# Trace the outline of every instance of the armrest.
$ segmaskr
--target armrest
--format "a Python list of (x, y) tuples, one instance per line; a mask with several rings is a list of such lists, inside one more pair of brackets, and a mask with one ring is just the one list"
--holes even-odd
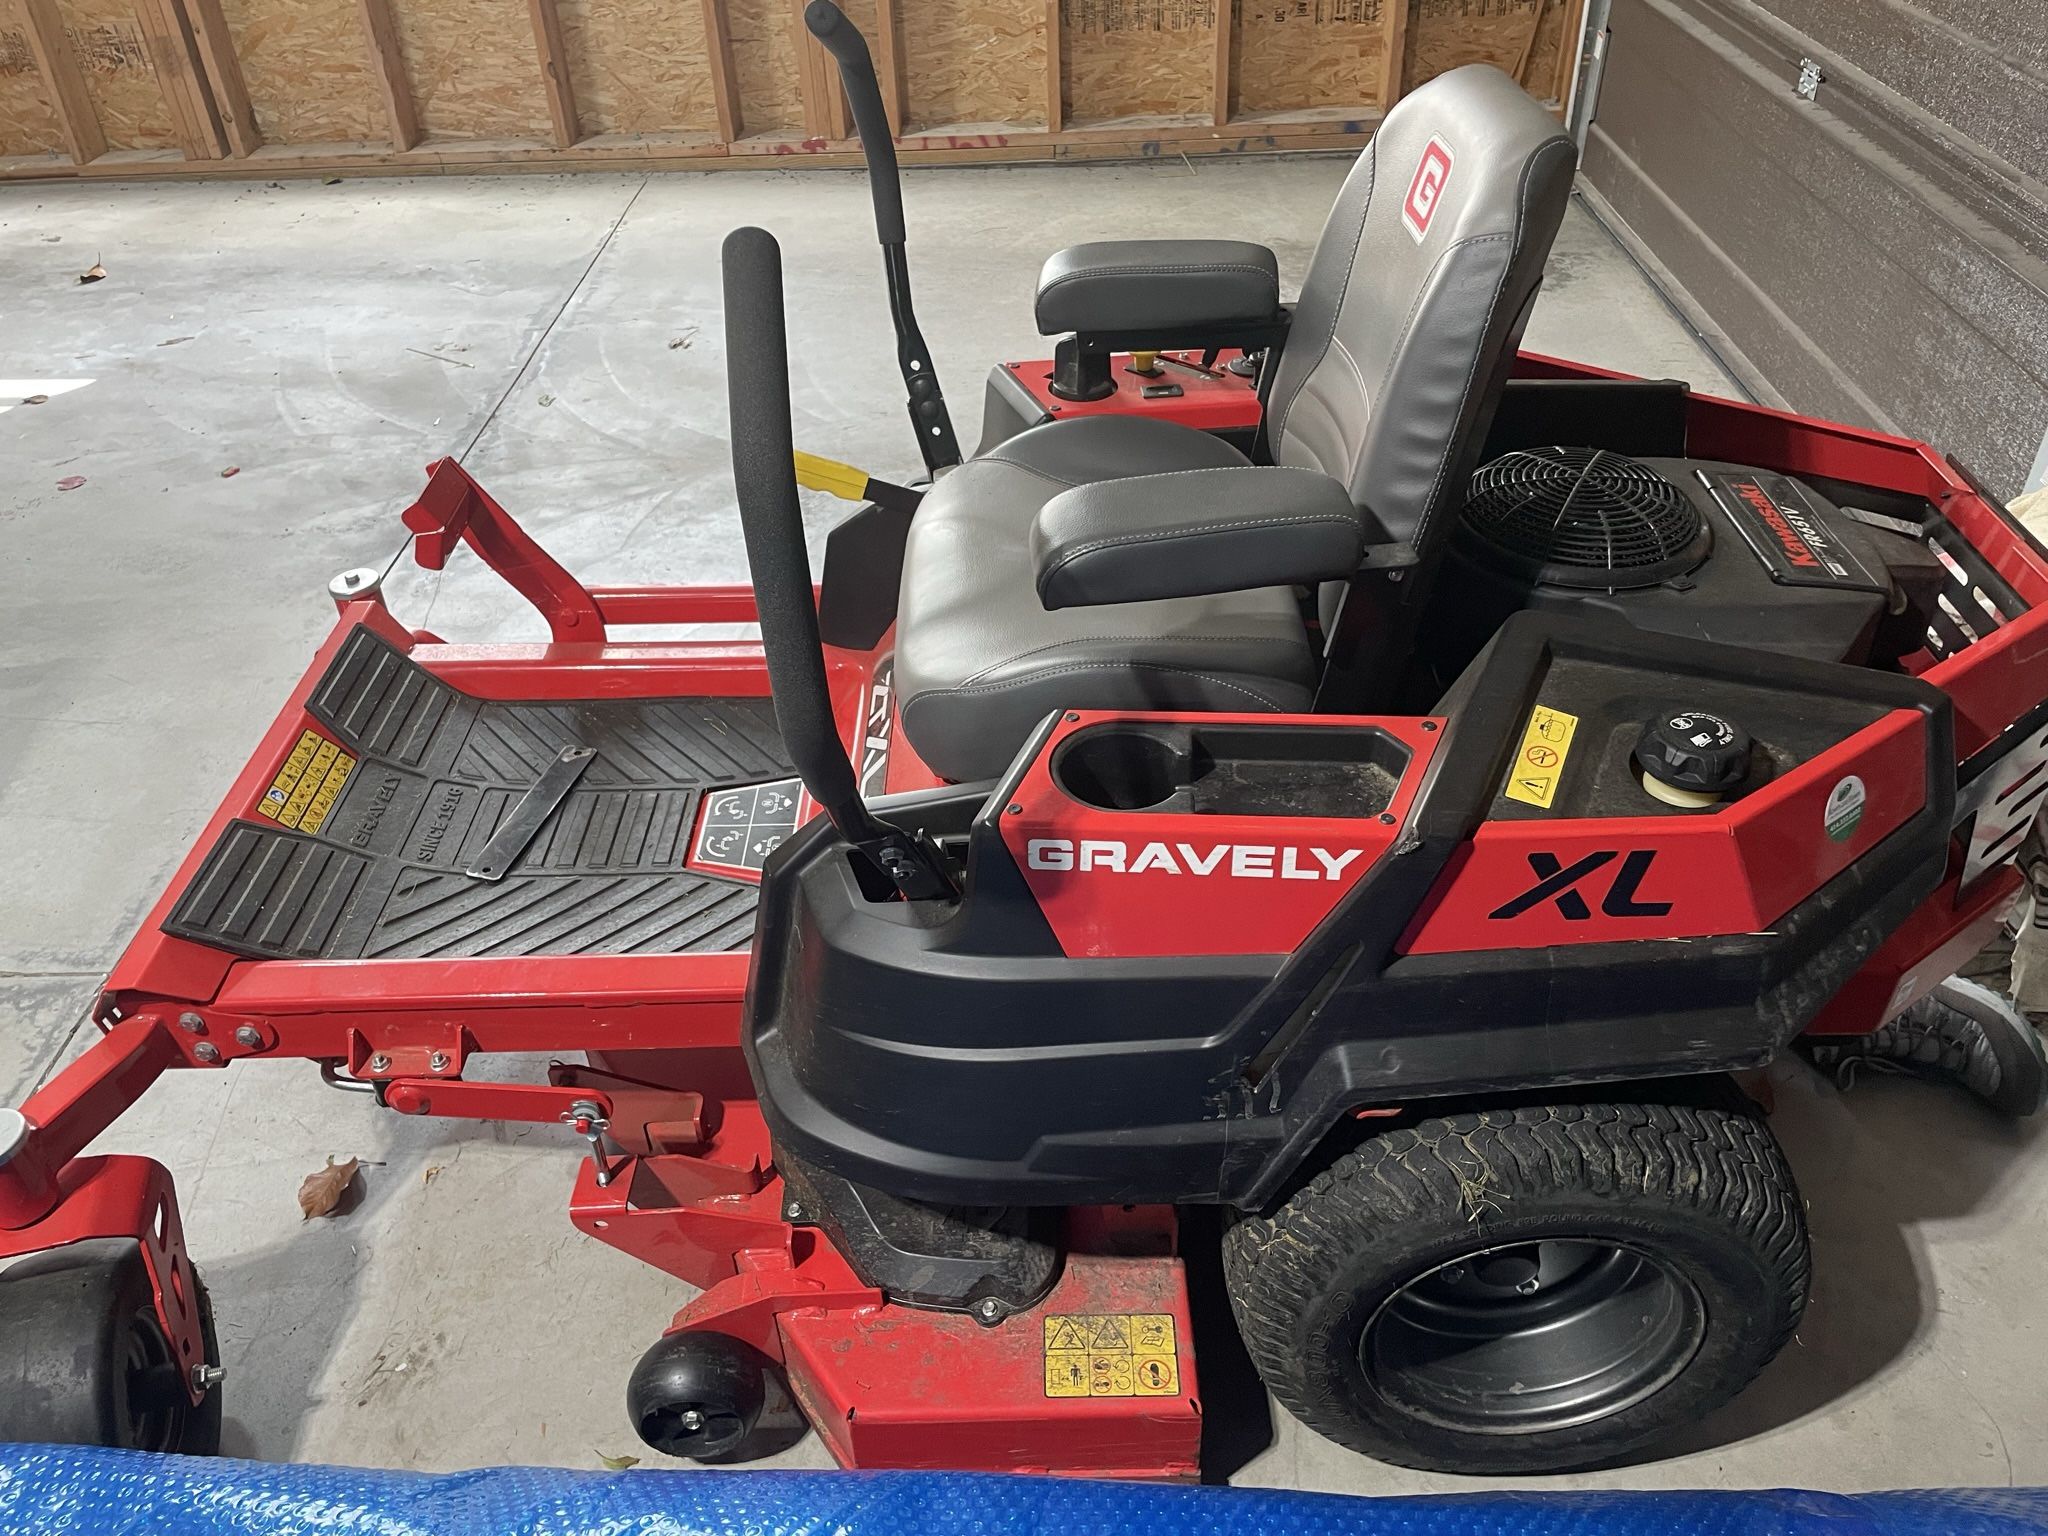
[(1356, 570), (1364, 543), (1364, 521), (1342, 483), (1311, 469), (1247, 465), (1126, 477), (1074, 487), (1045, 502), (1034, 519), (1030, 537), (1039, 598), (1047, 609), (1180, 597), (1344, 578)]
[(1274, 319), (1279, 305), (1277, 265), (1269, 248), (1246, 242), (1205, 239), (1098, 241), (1055, 252), (1042, 269), (1034, 314), (1043, 336), (1075, 332), (1128, 332), (1266, 322)]

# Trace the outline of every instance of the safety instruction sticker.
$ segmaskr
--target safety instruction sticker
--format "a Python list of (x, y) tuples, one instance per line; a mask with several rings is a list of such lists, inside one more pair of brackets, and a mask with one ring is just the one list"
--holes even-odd
[(1172, 1396), (1179, 1392), (1175, 1324), (1171, 1314), (1059, 1314), (1044, 1318), (1045, 1395), (1050, 1398)]
[(759, 875), (768, 857), (810, 814), (808, 799), (799, 779), (789, 779), (719, 790), (706, 797), (691, 862), (721, 869)]
[(314, 835), (320, 830), (358, 761), (320, 733), (309, 729), (303, 733), (257, 807), (259, 814), (286, 827)]
[(1547, 809), (1552, 806), (1565, 766), (1579, 717), (1538, 704), (1533, 711), (1511, 768), (1505, 793), (1507, 798)]

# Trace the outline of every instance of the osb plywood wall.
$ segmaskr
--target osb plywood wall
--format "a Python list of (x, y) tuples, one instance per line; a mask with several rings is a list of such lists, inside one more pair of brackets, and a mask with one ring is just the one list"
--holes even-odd
[(922, 127), (980, 129), (1045, 123), (1047, 63), (1046, 11), (1040, 0), (898, 0), (899, 29), (906, 44), (907, 90), (913, 122)]
[(558, 0), (569, 60), (573, 91), (584, 130), (593, 135), (678, 133), (716, 137), (717, 120), (710, 51), (702, 6), (670, 0)]
[(1245, 0), (1235, 40), (1238, 110), (1248, 113), (1351, 107), (1383, 100), (1390, 47), (1397, 47), (1387, 0)]
[(161, 84), (142, 18), (157, 16), (128, 0), (68, 0), (63, 9), (67, 39), (83, 73), (92, 106), (108, 145), (118, 148), (171, 149), (179, 144), (171, 109)]
[(1060, 0), (1066, 116), (1072, 121), (1113, 121), (1121, 117), (1176, 117), (1209, 113), (1213, 102), (1214, 64), (1219, 17), (1218, 0)]
[[(0, 0), (0, 177), (542, 168), (757, 163), (762, 154), (847, 164), (857, 148), (834, 67), (802, 27), (801, 0)], [(848, 15), (867, 37), (904, 156), (911, 161), (1054, 159), (1357, 146), (1397, 96), (1448, 68), (1481, 59), (1511, 71), (1539, 100), (1560, 100), (1576, 53), (1585, 0), (845, 0)]]
[(412, 90), (420, 128), (426, 137), (541, 140), (548, 135), (548, 109), (536, 74), (535, 49), (526, 0), (423, 0), (394, 6), (406, 74)]
[(721, 0), (727, 17), (735, 74), (744, 115), (743, 131), (752, 134), (800, 132), (802, 127), (801, 74), (792, 0)]
[(44, 93), (25, 27), (0, 23), (0, 154), (27, 155), (62, 152), (66, 144), (57, 112)]
[(356, 0), (220, 0), (246, 85), (257, 127), (266, 142), (288, 144), (364, 142), (383, 130)]

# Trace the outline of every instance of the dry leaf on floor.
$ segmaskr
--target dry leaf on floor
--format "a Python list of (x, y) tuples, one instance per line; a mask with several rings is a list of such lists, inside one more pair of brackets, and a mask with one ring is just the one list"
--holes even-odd
[(166, 339), (155, 344), (159, 347), (168, 347), (188, 342), (196, 338), (188, 335)]
[(86, 484), (86, 477), (80, 476), (70, 476), (59, 480), (56, 485), (60, 491), (68, 491), (78, 489)]
[(93, 266), (79, 276), (77, 281), (81, 284), (88, 284), (97, 282), (102, 280), (108, 275), (105, 268), (96, 260)]
[(343, 1163), (336, 1163), (330, 1155), (324, 1169), (307, 1176), (302, 1182), (298, 1194), (298, 1201), (305, 1220), (330, 1215), (336, 1210), (357, 1175), (359, 1160), (353, 1157)]
[(36, 394), (22, 398), (22, 405), (39, 405), (47, 402), (50, 397), (46, 394)]
[(233, 477), (239, 474), (240, 470), (239, 466), (230, 466), (220, 470), (220, 477), (225, 479)]
[(599, 1460), (608, 1469), (614, 1471), (628, 1470), (640, 1464), (640, 1458), (632, 1455), (609, 1455), (596, 1451)]
[(676, 336), (668, 342), (668, 349), (673, 350), (690, 348), (695, 336), (700, 328), (692, 325), (685, 334)]
[(424, 1169), (422, 1181), (423, 1187), (431, 1184), (443, 1170), (442, 1165), (431, 1165)]

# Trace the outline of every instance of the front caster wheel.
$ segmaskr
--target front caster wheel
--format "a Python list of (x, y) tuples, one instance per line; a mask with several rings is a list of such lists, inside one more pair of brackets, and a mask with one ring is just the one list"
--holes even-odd
[[(91, 1445), (196, 1455), (218, 1454), (222, 1429), (221, 1389), (216, 1379), (196, 1406), (191, 1400), (176, 1353), (157, 1316), (149, 1273), (138, 1242), (105, 1238), (33, 1255), (0, 1271), (0, 1441)], [(194, 1276), (204, 1350), (208, 1364), (219, 1360), (210, 1300)]]
[(1620, 1457), (1699, 1419), (1744, 1388), (1792, 1335), (1806, 1301), (1809, 1267), (1803, 1209), (1788, 1166), (1763, 1124), (1745, 1113), (1673, 1106), (1588, 1104), (1455, 1114), (1372, 1139), (1311, 1182), (1270, 1216), (1240, 1222), (1225, 1239), (1225, 1273), (1240, 1329), (1266, 1383), (1296, 1418), (1341, 1444), (1394, 1464), (1465, 1474), (1524, 1474), (1571, 1469)]
[(670, 1334), (655, 1343), (637, 1364), (627, 1385), (628, 1413), (643, 1442), (665, 1454), (706, 1463), (746, 1462), (774, 1454), (801, 1439), (806, 1427), (773, 1363), (754, 1348), (729, 1336), (708, 1331)]

